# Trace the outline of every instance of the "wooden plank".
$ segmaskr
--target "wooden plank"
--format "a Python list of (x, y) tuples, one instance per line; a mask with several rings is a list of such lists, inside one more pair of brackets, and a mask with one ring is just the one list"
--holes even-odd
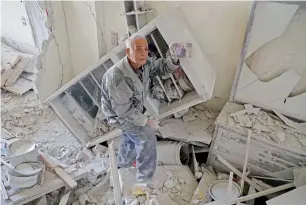
[(56, 167), (55, 169), (54, 167), (54, 170), (57, 174), (59, 176), (68, 184), (70, 188), (73, 188), (77, 186), (77, 182), (61, 168), (60, 167)]
[[(230, 202), (227, 204), (234, 204), (240, 202), (242, 202), (254, 199), (260, 197), (264, 196), (281, 191), (294, 187), (294, 184), (292, 183), (288, 183), (290, 184), (287, 184), (280, 186), (269, 189), (249, 195), (242, 197), (241, 197)], [(289, 204), (291, 204), (290, 202)]]
[(86, 145), (86, 147), (91, 147), (96, 145), (97, 144), (107, 141), (116, 137), (120, 136), (122, 131), (121, 130), (121, 129), (116, 128), (107, 133), (102, 136), (97, 137), (90, 140)]
[(33, 89), (34, 83), (26, 79), (21, 77), (22, 78), (20, 78), (16, 81), (15, 81), (13, 85), (9, 86), (3, 86), (2, 88), (17, 95), (21, 95), (30, 90)]
[[(31, 201), (44, 195), (60, 188), (66, 185), (66, 183), (61, 179), (57, 177), (52, 179), (47, 180), (47, 175), (46, 177), (46, 181), (43, 186), (37, 185), (31, 188), (24, 189), (22, 190), (18, 193), (14, 194), (9, 197), (12, 202), (16, 205), (21, 205)], [(72, 173), (71, 176), (74, 180), (78, 180), (85, 177), (88, 173), (88, 171), (84, 169), (80, 169), (77, 171)]]
[(278, 178), (270, 177), (256, 176), (252, 176), (253, 178), (264, 179), (276, 181), (289, 182), (293, 182), (293, 180), (290, 180)]
[(64, 195), (61, 199), (59, 203), (59, 205), (66, 205), (70, 194), (71, 193), (71, 189), (69, 192)]
[[(232, 191), (233, 177), (233, 172), (230, 172), (229, 181), (228, 186), (228, 190), (227, 195), (229, 199), (232, 195), (231, 193)], [(241, 187), (243, 187), (242, 185)], [(242, 188), (241, 190), (243, 190)]]
[(1, 87), (4, 86), (4, 85), (6, 81), (10, 76), (13, 72), (13, 69), (11, 65), (9, 64), (3, 64), (5, 65), (1, 65)]
[(246, 175), (246, 171), (247, 167), (248, 159), (250, 147), (250, 142), (252, 134), (252, 130), (248, 130), (248, 134), (246, 148), (245, 160), (244, 162), (242, 175), (241, 184), (241, 189), (243, 193), (244, 183), (245, 180), (244, 179)]
[[(217, 155), (219, 161), (221, 162), (230, 169), (237, 175), (240, 177), (242, 177), (242, 173), (237, 169), (229, 163), (224, 159), (221, 156)], [(257, 185), (253, 182), (246, 176), (245, 176), (244, 180), (256, 189), (260, 191), (264, 190), (259, 186)]]
[(77, 186), (77, 182), (72, 178), (60, 167), (58, 165), (53, 159), (46, 154), (42, 152), (40, 152), (40, 155), (42, 159), (47, 165), (50, 168), (55, 171), (56, 174), (60, 177), (67, 183), (70, 188), (73, 188)]
[(197, 188), (196, 189), (191, 200), (190, 204), (193, 204), (193, 202), (197, 202), (200, 201), (204, 203), (207, 203), (212, 201), (212, 199), (208, 192), (210, 185), (216, 181), (217, 180), (217, 176), (207, 171), (203, 173), (203, 176), (200, 181)]
[(115, 199), (115, 203), (117, 204), (121, 204), (122, 202), (122, 196), (120, 182), (119, 178), (118, 167), (116, 161), (116, 157), (115, 152), (113, 147), (113, 143), (112, 141), (109, 145), (109, 151), (111, 167), (112, 180), (113, 184)]
[(43, 164), (43, 168), (41, 172), (39, 177), (40, 179), (40, 185), (43, 186), (45, 179), (46, 166), (47, 165)]
[(5, 87), (9, 87), (13, 86), (29, 62), (29, 60), (24, 58), (23, 56), (20, 56), (21, 58), (19, 62), (13, 67), (13, 71), (10, 76), (6, 81), (5, 83)]

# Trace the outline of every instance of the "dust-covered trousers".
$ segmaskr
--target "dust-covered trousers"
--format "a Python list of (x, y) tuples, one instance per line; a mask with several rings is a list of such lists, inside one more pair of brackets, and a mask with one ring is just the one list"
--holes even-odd
[(131, 167), (134, 160), (136, 159), (137, 174), (136, 177), (138, 182), (148, 182), (153, 177), (156, 167), (156, 137), (153, 129), (147, 126), (139, 126), (133, 125), (129, 123), (125, 123), (121, 126), (122, 132), (122, 137), (117, 159), (118, 165), (120, 167)]

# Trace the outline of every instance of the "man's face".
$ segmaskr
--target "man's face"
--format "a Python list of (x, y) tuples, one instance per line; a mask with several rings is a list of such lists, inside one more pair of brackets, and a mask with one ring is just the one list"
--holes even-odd
[(127, 48), (126, 51), (126, 53), (129, 59), (134, 63), (139, 66), (145, 65), (148, 57), (148, 44), (146, 40), (147, 39), (138, 39), (134, 40), (131, 47), (132, 47), (131, 49)]

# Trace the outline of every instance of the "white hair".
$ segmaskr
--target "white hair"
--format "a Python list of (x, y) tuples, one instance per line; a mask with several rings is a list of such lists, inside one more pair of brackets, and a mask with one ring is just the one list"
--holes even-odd
[(135, 34), (137, 35), (132, 35), (131, 37), (126, 40), (126, 48), (128, 48), (132, 50), (133, 50), (132, 47), (133, 44), (135, 40), (140, 39), (146, 39), (143, 35)]

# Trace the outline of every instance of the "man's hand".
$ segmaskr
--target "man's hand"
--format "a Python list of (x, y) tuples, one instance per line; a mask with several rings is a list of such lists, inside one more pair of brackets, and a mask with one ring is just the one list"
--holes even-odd
[(147, 124), (147, 125), (153, 129), (153, 130), (157, 130), (159, 127), (159, 121), (152, 119), (148, 119)]

